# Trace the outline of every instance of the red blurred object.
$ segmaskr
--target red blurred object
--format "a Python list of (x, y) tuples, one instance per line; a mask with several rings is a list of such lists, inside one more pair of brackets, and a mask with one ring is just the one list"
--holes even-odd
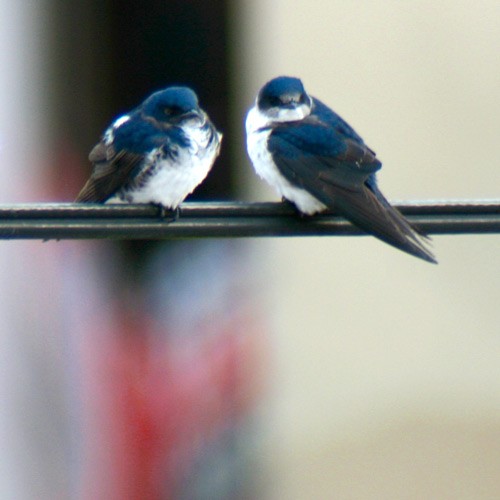
[(150, 500), (176, 498), (196, 498), (196, 491), (216, 487), (213, 498), (225, 498), (225, 491), (231, 491), (247, 481), (245, 467), (231, 480), (236, 484), (220, 485), (212, 475), (227, 475), (223, 469), (243, 461), (235, 444), (239, 432), (244, 432), (259, 395), (261, 337), (252, 304), (243, 298), (208, 314), (193, 300), (192, 308), (199, 316), (182, 334), (170, 331), (160, 318), (140, 307), (132, 308), (128, 301), (118, 301), (113, 314), (113, 332), (94, 329), (85, 342), (87, 376), (83, 379), (87, 390), (87, 431), (84, 435), (84, 452), (83, 498), (96, 499)]

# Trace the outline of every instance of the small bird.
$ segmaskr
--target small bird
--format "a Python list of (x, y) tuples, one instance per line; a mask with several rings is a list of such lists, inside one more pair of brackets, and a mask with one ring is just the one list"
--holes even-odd
[(329, 209), (334, 209), (360, 228), (387, 243), (410, 254), (432, 263), (438, 263), (425, 244), (427, 237), (412, 226), (386, 199), (378, 188), (375, 174), (382, 166), (374, 151), (367, 147), (359, 135), (339, 116), (319, 100), (307, 94), (300, 79), (292, 77), (280, 76), (266, 83), (258, 93), (254, 106), (249, 110), (246, 120), (247, 149), (256, 173), (278, 191), (283, 198), (293, 203), (302, 214), (310, 215)]
[(170, 87), (154, 93), (135, 109), (115, 120), (103, 135), (100, 142), (90, 151), (89, 158), (94, 166), (91, 176), (77, 197), (75, 202), (132, 203), (150, 203), (159, 206), (163, 217), (166, 209), (177, 210), (180, 203), (204, 180), (219, 153), (222, 136), (216, 129), (206, 114), (199, 106), (196, 94), (188, 87)]

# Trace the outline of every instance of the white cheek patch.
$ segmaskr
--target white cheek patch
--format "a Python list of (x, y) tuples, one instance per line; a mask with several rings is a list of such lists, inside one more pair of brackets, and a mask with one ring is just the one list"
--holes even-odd
[(310, 107), (304, 104), (294, 109), (284, 109), (280, 108), (274, 119), (275, 122), (283, 122), (296, 121), (301, 120), (309, 115), (311, 111)]
[(311, 107), (307, 104), (303, 104), (293, 109), (272, 108), (266, 112), (262, 112), (256, 104), (248, 113), (246, 121), (246, 132), (249, 134), (263, 128), (269, 127), (276, 123), (280, 123), (301, 120), (310, 115), (311, 111)]

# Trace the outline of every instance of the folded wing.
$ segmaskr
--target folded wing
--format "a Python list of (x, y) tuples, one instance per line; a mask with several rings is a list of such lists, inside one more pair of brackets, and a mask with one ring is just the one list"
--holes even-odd
[(144, 158), (144, 154), (132, 153), (123, 150), (116, 152), (112, 144), (107, 146), (103, 140), (94, 147), (89, 155), (89, 159), (94, 165), (93, 171), (89, 179), (76, 198), (75, 202), (104, 202), (111, 197), (133, 177), (134, 170), (139, 168)]
[(389, 204), (376, 185), (375, 173), (382, 167), (374, 152), (363, 143), (358, 136), (344, 134), (342, 129), (326, 125), (315, 117), (311, 117), (299, 122), (292, 122), (275, 129), (270, 135), (268, 145), (274, 161), (283, 176), (295, 186), (303, 188), (328, 207), (337, 211), (359, 227), (390, 245), (429, 262), (437, 262), (425, 245), (425, 237), (404, 218), (401, 213)]

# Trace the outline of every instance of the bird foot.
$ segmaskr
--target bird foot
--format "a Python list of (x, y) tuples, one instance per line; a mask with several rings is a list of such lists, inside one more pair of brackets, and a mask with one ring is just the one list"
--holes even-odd
[(308, 217), (309, 216), (300, 211), (296, 205), (292, 202), (284, 197), (283, 196), (281, 200), (284, 205), (285, 205), (293, 209), (294, 214), (302, 219), (304, 219)]
[(167, 223), (175, 222), (177, 221), (180, 215), (180, 208), (179, 206), (174, 209), (170, 209), (160, 204), (156, 204), (158, 205), (154, 205), (158, 208), (158, 215), (162, 222), (169, 222)]

